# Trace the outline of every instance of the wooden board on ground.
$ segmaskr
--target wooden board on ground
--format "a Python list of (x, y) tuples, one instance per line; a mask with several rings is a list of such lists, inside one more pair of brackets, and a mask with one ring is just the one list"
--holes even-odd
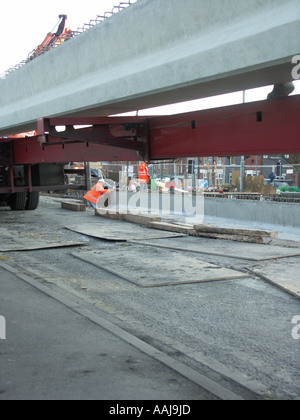
[(255, 274), (272, 284), (299, 298), (300, 298), (300, 260), (291, 259), (285, 266), (283, 272), (282, 267), (277, 261), (268, 262), (266, 266), (258, 268), (252, 268), (250, 271)]
[(208, 233), (212, 234), (233, 235), (245, 236), (262, 237), (277, 237), (279, 232), (266, 230), (251, 229), (235, 228), (229, 227), (231, 228), (222, 227), (211, 225), (199, 224), (201, 225), (195, 225), (194, 228), (197, 233)]
[(209, 238), (227, 240), (239, 242), (243, 242), (259, 244), (270, 243), (272, 239), (278, 237), (278, 232), (265, 230), (236, 228), (230, 227), (231, 228), (222, 227), (211, 225), (200, 224), (194, 226), (194, 231), (189, 234), (193, 236)]
[(5, 228), (0, 228), (0, 238), (1, 236), (0, 252), (8, 252), (29, 251), (33, 251), (37, 250), (54, 248), (69, 247), (81, 246), (86, 245), (86, 242), (80, 241), (66, 241), (61, 239), (51, 238), (45, 238), (43, 234), (36, 233), (32, 232), (26, 232), (10, 231)]
[(180, 233), (187, 235), (188, 235), (193, 231), (194, 231), (193, 227), (191, 227), (187, 225), (182, 225), (163, 222), (165, 223), (159, 222), (150, 222), (148, 225), (150, 228), (165, 231)]
[(154, 222), (161, 222), (161, 217), (157, 216), (155, 216), (143, 213), (136, 213), (138, 214), (119, 211), (109, 211), (105, 209), (96, 209), (95, 211), (95, 215), (99, 217), (102, 217), (107, 218), (112, 220), (116, 220), (143, 225), (148, 226), (149, 223)]
[(113, 250), (106, 250), (87, 252), (74, 253), (73, 256), (121, 278), (138, 286), (147, 288), (217, 281), (238, 279), (250, 277), (248, 274), (201, 261), (176, 252), (139, 246), (123, 247), (119, 246)]
[(183, 235), (178, 233), (166, 232), (161, 231), (161, 232), (144, 227), (128, 223), (120, 222), (118, 224), (102, 225), (101, 223), (83, 224), (72, 226), (66, 226), (67, 229), (83, 235), (91, 237), (108, 241), (120, 242), (124, 242), (136, 240), (146, 240), (163, 238), (167, 238), (182, 237)]
[(77, 202), (65, 201), (61, 203), (62, 210), (63, 209), (64, 209), (77, 212), (85, 212), (86, 210), (86, 204), (81, 202), (79, 203)]
[(164, 249), (176, 250), (202, 254), (214, 255), (222, 257), (227, 257), (253, 261), (263, 261), (300, 255), (300, 249), (268, 245), (263, 245), (230, 241), (217, 240), (204, 238), (183, 237), (183, 238), (172, 239), (164, 240), (166, 239), (146, 241), (145, 245), (151, 246)]
[(211, 225), (205, 225), (203, 224), (194, 226), (175, 223), (159, 222), (150, 222), (148, 226), (154, 229), (166, 231), (184, 233), (184, 234), (197, 237), (203, 237), (217, 239), (228, 240), (242, 242), (262, 244), (266, 242), (270, 242), (272, 238), (278, 237), (278, 233), (274, 231), (259, 230), (249, 229), (242, 229), (219, 227)]

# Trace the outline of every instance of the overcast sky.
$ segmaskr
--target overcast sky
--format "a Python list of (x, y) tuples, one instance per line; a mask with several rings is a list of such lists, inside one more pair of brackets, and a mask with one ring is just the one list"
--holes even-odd
[(111, 11), (114, 5), (118, 5), (122, 0), (52, 0), (48, 1), (38, 0), (0, 0), (0, 74), (4, 71), (27, 58), (28, 54), (43, 41), (48, 32), (51, 32), (54, 27), (59, 20), (58, 16), (65, 13), (68, 17), (67, 26), (74, 30), (93, 19), (107, 11)]
[[(98, 15), (102, 15), (106, 12), (111, 11), (114, 6), (125, 0), (52, 0), (48, 1), (36, 0), (0, 0), (0, 74), (27, 58), (28, 54), (38, 46), (44, 39), (47, 33), (52, 31), (59, 19), (60, 14), (68, 15), (67, 26), (74, 30), (93, 19)], [(166, 110), (165, 107), (153, 110), (153, 114), (184, 112), (210, 107), (227, 105), (241, 103), (243, 99), (242, 91), (229, 95), (224, 95), (216, 101), (213, 97), (206, 100), (192, 101), (183, 105), (174, 105)], [(272, 89), (272, 86), (265, 89), (260, 89), (248, 91), (246, 95), (246, 101), (263, 100)], [(296, 82), (296, 93), (300, 94), (300, 82)], [(140, 115), (151, 113), (147, 110), (140, 113)], [(133, 3), (137, 0), (132, 0)]]

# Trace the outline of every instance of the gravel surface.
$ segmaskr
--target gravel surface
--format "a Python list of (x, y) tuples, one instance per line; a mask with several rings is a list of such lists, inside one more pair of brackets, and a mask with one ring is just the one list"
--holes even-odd
[[(180, 251), (168, 251), (183, 263), (187, 256), (195, 261), (208, 263), (250, 274), (247, 278), (204, 283), (175, 285), (164, 287), (144, 288), (90, 264), (74, 258), (73, 253), (97, 251), (97, 263), (112, 268), (108, 257), (101, 259), (101, 250), (115, 252), (122, 247), (122, 254), (129, 248), (131, 259), (135, 249), (140, 250), (141, 245), (125, 243), (121, 245), (91, 238), (65, 229), (66, 225), (87, 223), (122, 229), (122, 223), (96, 217), (91, 209), (82, 214), (60, 209), (61, 199), (43, 196), (38, 210), (31, 212), (11, 212), (4, 208), (0, 208), (0, 218), (4, 227), (17, 235), (27, 235), (28, 240), (39, 238), (60, 242), (71, 241), (82, 241), (86, 244), (75, 248), (59, 248), (31, 251), (0, 253), (0, 260), (4, 260), (6, 264), (19, 268), (34, 279), (73, 297), (128, 331), (180, 361), (247, 398), (282, 399), (300, 399), (300, 341), (292, 337), (293, 317), (300, 314), (299, 299), (247, 271), (251, 268), (265, 267), (275, 261), (257, 262), (206, 254), (197, 254)], [(284, 272), (287, 266), (297, 266), (300, 260), (298, 256), (276, 260), (279, 272)], [(172, 270), (164, 267), (166, 280), (170, 278)], [(220, 241), (229, 250), (231, 241)], [(141, 261), (141, 275), (148, 276), (146, 272)], [(196, 241), (215, 241), (201, 238), (190, 238)], [(158, 251), (153, 247), (153, 255)], [(147, 247), (147, 256), (151, 249)], [(281, 246), (288, 246), (280, 241)]]

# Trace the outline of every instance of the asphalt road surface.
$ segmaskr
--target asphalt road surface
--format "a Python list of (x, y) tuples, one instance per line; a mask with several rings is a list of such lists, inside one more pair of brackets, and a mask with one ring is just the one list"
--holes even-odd
[[(184, 265), (185, 258), (241, 272), (241, 278), (203, 283), (195, 283), (146, 288), (113, 274), (108, 251), (115, 255), (121, 246), (123, 258), (127, 248), (141, 276), (148, 277), (140, 255), (144, 245), (101, 241), (66, 229), (66, 225), (87, 224), (128, 230), (128, 224), (95, 217), (91, 208), (85, 213), (77, 213), (61, 209), (59, 198), (42, 197), (39, 209), (33, 212), (11, 212), (5, 208), (0, 209), (1, 228), (16, 238), (28, 241), (49, 241), (58, 247), (27, 251), (0, 252), (0, 263), (17, 273), (0, 270), (0, 314), (6, 311), (14, 318), (7, 317), (7, 340), (0, 340), (0, 399), (52, 398), (144, 399), (205, 399), (239, 397), (246, 399), (300, 399), (300, 341), (293, 336), (293, 318), (300, 314), (299, 299), (260, 278), (247, 270), (264, 266), (269, 262), (257, 262), (239, 258), (185, 252), (184, 245), (181, 251), (169, 251)], [(278, 270), (284, 272), (287, 266), (299, 261), (300, 256), (278, 259)], [(99, 368), (107, 358), (105, 370), (106, 387), (99, 384)], [(41, 387), (43, 374), (51, 378), (48, 389)], [(164, 267), (166, 280), (171, 279), (173, 267)], [(155, 261), (158, 249), (146, 247), (153, 251), (153, 268), (159, 269)], [(76, 257), (91, 254), (91, 264)], [(103, 329), (105, 323), (117, 329), (118, 333)], [(51, 358), (47, 359), (50, 344), (55, 346)], [(80, 369), (81, 355), (86, 352), (87, 358)], [(230, 248), (230, 241), (221, 241), (225, 250)], [(165, 358), (164, 374), (160, 374), (162, 358)], [(209, 239), (190, 238), (191, 241), (214, 241)], [(71, 240), (75, 246), (58, 246)], [(118, 269), (126, 262), (120, 258)], [(49, 390), (57, 381), (57, 390)], [(115, 381), (107, 381), (111, 377), (120, 378)], [(95, 323), (94, 316), (103, 322)], [(125, 383), (122, 389), (116, 384)], [(155, 349), (160, 356), (155, 359)], [(10, 346), (11, 333), (14, 341)], [(139, 260), (134, 259), (134, 250)], [(130, 225), (133, 232), (136, 225)], [(26, 352), (18, 352), (18, 347)], [(141, 382), (145, 387), (142, 393)]]

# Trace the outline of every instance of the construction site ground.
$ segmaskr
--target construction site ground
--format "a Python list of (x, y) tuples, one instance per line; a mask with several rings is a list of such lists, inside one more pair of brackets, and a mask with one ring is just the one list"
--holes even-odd
[[(300, 340), (295, 339), (293, 319), (300, 314), (299, 296), (271, 279), (288, 277), (292, 281), (299, 278), (300, 256), (300, 243), (277, 239), (267, 245), (188, 236), (144, 227), (135, 224), (95, 216), (93, 208), (81, 213), (60, 208), (63, 198), (42, 196), (39, 208), (32, 212), (12, 212), (7, 208), (0, 208), (1, 231), (0, 258), (0, 314), (6, 318), (6, 340), (0, 340), (0, 400), (11, 399), (187, 400), (220, 399), (300, 399)], [(98, 237), (102, 229), (104, 239)]]

